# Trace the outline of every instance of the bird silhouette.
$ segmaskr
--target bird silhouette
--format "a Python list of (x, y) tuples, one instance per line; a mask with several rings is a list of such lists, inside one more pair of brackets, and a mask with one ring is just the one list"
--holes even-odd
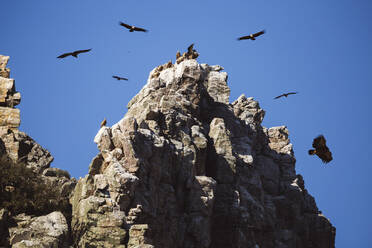
[(64, 58), (68, 56), (72, 56), (76, 58), (77, 58), (77, 56), (81, 53), (85, 53), (90, 51), (93, 49), (87, 49), (85, 50), (78, 50), (73, 52), (67, 53), (65, 53), (57, 57), (58, 58)]
[(331, 161), (333, 159), (332, 154), (329, 149), (326, 145), (326, 140), (323, 135), (320, 135), (314, 139), (312, 146), (316, 149), (311, 149), (308, 151), (309, 155), (316, 155), (321, 159), (323, 163), (327, 163)]
[(265, 30), (262, 30), (262, 31), (252, 34), (251, 34), (247, 36), (243, 36), (238, 38), (238, 40), (246, 40), (248, 39), (255, 40), (255, 38), (259, 36), (264, 34), (265, 32)]
[(288, 95), (298, 94), (298, 92), (288, 92), (290, 93), (285, 93), (274, 98), (275, 99), (277, 99), (281, 97), (288, 97)]
[(122, 22), (119, 22), (120, 25), (130, 30), (128, 31), (131, 32), (138, 31), (143, 32), (148, 32), (148, 30), (134, 26), (132, 26)]
[(128, 81), (128, 79), (123, 77), (120, 77), (115, 75), (113, 76), (111, 76), (119, 81), (120, 80), (124, 80)]

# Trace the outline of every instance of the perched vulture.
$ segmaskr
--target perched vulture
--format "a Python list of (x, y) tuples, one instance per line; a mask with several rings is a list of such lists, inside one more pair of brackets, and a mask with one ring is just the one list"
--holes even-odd
[(288, 92), (290, 93), (285, 93), (274, 98), (275, 99), (277, 99), (281, 97), (288, 97), (288, 95), (296, 94), (299, 92)]
[(116, 75), (112, 76), (114, 78), (118, 80), (124, 80), (128, 81), (128, 79), (123, 77), (115, 76)]
[(193, 50), (194, 43), (193, 43), (186, 49), (188, 50), (187, 53), (190, 54), (194, 51)]
[(69, 53), (65, 53), (57, 57), (58, 58), (64, 58), (68, 56), (72, 56), (76, 58), (77, 58), (77, 56), (81, 53), (85, 53), (91, 51), (91, 49), (86, 49), (88, 50), (79, 50)]
[(238, 40), (244, 40), (248, 39), (255, 40), (255, 38), (265, 33), (265, 30), (262, 30), (262, 31), (252, 34), (251, 34), (247, 36), (243, 36), (238, 38)]
[(144, 32), (148, 32), (148, 30), (141, 28), (129, 25), (122, 22), (119, 22), (120, 25), (130, 30), (128, 31), (130, 32), (139, 31)]
[(327, 163), (331, 161), (333, 158), (332, 159), (332, 154), (329, 150), (329, 149), (326, 145), (326, 140), (323, 135), (320, 135), (314, 139), (312, 146), (316, 149), (312, 149), (308, 151), (309, 155), (316, 155), (324, 162), (322, 163)]
[(167, 68), (171, 68), (172, 66), (173, 65), (171, 59), (166, 65), (165, 67)]
[(101, 128), (106, 125), (107, 121), (105, 117), (103, 121), (102, 121), (100, 126)]

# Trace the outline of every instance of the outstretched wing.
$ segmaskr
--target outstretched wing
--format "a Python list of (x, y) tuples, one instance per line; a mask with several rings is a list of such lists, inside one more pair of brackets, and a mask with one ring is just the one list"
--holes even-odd
[(61, 55), (56, 58), (64, 58), (68, 56), (71, 56), (73, 54), (71, 53), (65, 53)]
[(283, 95), (280, 95), (274, 98), (275, 99), (277, 99), (284, 96), (286, 94), (281, 94)]
[(148, 30), (142, 28), (136, 27), (134, 27), (134, 31), (148, 32)]
[(73, 53), (75, 54), (85, 53), (91, 51), (91, 49), (88, 49), (84, 50), (78, 50)]
[(298, 94), (298, 92), (290, 92), (288, 93), (287, 94), (287, 95)]
[(133, 27), (125, 23), (121, 22), (119, 22), (120, 25), (128, 29), (131, 29)]
[(265, 33), (265, 30), (263, 30), (254, 34), (253, 33), (253, 37), (257, 37)]
[(248, 36), (243, 36), (236, 39), (238, 40), (242, 40), (251, 39), (251, 37), (249, 34)]

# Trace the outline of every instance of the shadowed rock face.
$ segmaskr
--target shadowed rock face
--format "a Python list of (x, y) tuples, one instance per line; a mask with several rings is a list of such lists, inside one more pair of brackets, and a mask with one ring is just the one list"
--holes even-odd
[(192, 248), (247, 247), (276, 247), (334, 247), (335, 229), (317, 208), (314, 198), (306, 191), (302, 175), (296, 175), (294, 153), (288, 137), (288, 131), (285, 126), (269, 128), (260, 126), (265, 114), (256, 101), (243, 95), (233, 102), (229, 103), (230, 90), (227, 85), (227, 76), (222, 67), (199, 64), (193, 59), (186, 59), (168, 68), (154, 69), (150, 74), (146, 86), (128, 103), (128, 111), (124, 118), (111, 127), (102, 127), (94, 139), (100, 152), (92, 161), (88, 175), (79, 181), (71, 199), (73, 215), (71, 227), (74, 244), (79, 247), (176, 247)]

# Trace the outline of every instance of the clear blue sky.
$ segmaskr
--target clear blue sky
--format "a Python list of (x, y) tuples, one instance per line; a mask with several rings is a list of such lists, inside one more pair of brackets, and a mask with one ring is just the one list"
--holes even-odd
[[(91, 0), (87, 1), (65, 0), (1, 0), (1, 21), (0, 54), (10, 55), (11, 76), (16, 79), (16, 87), (22, 94), (20, 130), (24, 131), (52, 153), (55, 159), (52, 166), (68, 170), (75, 177), (84, 176), (88, 171), (88, 165), (97, 152), (93, 139), (99, 128), (100, 122), (106, 117), (110, 126), (120, 120), (126, 112), (126, 104), (144, 85), (151, 69), (174, 58), (177, 50), (184, 51), (193, 41), (199, 54), (198, 63), (221, 64), (229, 76), (228, 83), (231, 89), (231, 102), (242, 93), (255, 97), (266, 111), (264, 126), (288, 125), (297, 160), (296, 171), (304, 176), (306, 187), (315, 198), (318, 206), (337, 228), (336, 247), (372, 247), (371, 180), (372, 169), (371, 158), (371, 106), (370, 97), (372, 90), (372, 2), (368, 0), (301, 1), (295, 0), (206, 1)], [(313, 138), (319, 134), (324, 134), (335, 159), (329, 165), (323, 165), (318, 158), (307, 155)], [(90, 53), (81, 55), (79, 59), (69, 58), (58, 61), (57, 56), (64, 52), (92, 48)], [(130, 33), (118, 25), (119, 20), (149, 29), (149, 33)], [(265, 29), (267, 33), (255, 41), (237, 41), (236, 37)], [(297, 91), (300, 93), (286, 99), (273, 100), (274, 96), (288, 91)], [(114, 74), (129, 77), (129, 82), (116, 81), (110, 77)]]

